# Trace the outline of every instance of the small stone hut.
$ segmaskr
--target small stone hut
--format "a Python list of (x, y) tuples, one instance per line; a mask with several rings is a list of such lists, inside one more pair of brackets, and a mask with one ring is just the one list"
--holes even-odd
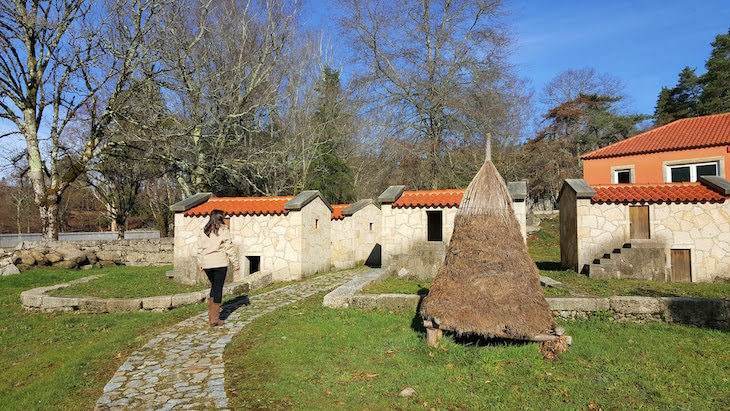
[(260, 271), (271, 272), (273, 281), (298, 280), (310, 275), (330, 270), (331, 264), (331, 216), (333, 209), (318, 191), (304, 191), (295, 196), (261, 197), (235, 197), (217, 198), (207, 194), (197, 194), (172, 206), (175, 216), (174, 261), (174, 278), (183, 283), (205, 282), (205, 276), (198, 270), (196, 260), (198, 234), (207, 221), (209, 213), (215, 209), (221, 209), (228, 217), (228, 224), (239, 255), (241, 271), (228, 276), (227, 280), (240, 281), (245, 275)]
[(725, 178), (717, 176), (705, 176), (694, 182), (650, 184), (620, 184), (591, 186), (583, 179), (571, 179), (564, 182), (559, 198), (561, 236), (561, 265), (597, 278), (621, 278), (681, 282), (700, 282), (727, 281), (730, 277), (730, 184)]
[(352, 204), (333, 205), (333, 209), (331, 227), (332, 231), (331, 238), (332, 243), (331, 258), (333, 268), (338, 269), (351, 268), (360, 264), (366, 264), (379, 265), (381, 234), (381, 223), (382, 219), (379, 207), (371, 199), (365, 199)]
[[(429, 278), (434, 276), (445, 257), (447, 248), (454, 229), (454, 220), (466, 189), (424, 190), (405, 190), (405, 186), (391, 186), (380, 195), (378, 199), (382, 215), (382, 265), (402, 278)], [(526, 241), (526, 210), (527, 182), (523, 180), (507, 184), (514, 214), (518, 222), (523, 241)]]

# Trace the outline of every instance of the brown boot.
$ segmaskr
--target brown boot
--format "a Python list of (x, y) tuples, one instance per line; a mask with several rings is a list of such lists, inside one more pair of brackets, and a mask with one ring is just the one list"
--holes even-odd
[(215, 311), (215, 304), (211, 301), (209, 305), (208, 306), (209, 310), (208, 311), (208, 316), (209, 324), (212, 328), (218, 325), (218, 316)]
[(225, 322), (224, 320), (220, 319), (221, 305), (221, 303), (212, 303), (212, 304), (215, 308), (215, 318), (217, 321), (217, 325), (220, 326), (224, 324)]

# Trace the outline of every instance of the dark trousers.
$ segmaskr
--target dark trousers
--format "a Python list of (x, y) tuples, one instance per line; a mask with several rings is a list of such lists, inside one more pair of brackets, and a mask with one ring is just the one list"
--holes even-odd
[(225, 279), (227, 271), (227, 267), (220, 267), (216, 268), (212, 268), (204, 270), (211, 284), (210, 296), (216, 304), (220, 304), (222, 301), (222, 293)]

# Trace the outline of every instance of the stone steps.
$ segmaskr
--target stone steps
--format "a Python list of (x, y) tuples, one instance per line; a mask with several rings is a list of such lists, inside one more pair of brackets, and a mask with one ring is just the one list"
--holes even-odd
[(666, 257), (664, 244), (651, 240), (634, 240), (624, 244), (619, 248), (614, 248), (610, 253), (605, 253), (600, 257), (593, 260), (589, 267), (588, 275), (592, 278), (617, 278), (662, 281), (666, 281)]

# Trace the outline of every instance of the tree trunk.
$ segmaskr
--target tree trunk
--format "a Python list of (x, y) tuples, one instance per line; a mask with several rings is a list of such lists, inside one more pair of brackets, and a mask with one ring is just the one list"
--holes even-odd
[(59, 225), (58, 220), (58, 205), (55, 201), (50, 204), (44, 203), (39, 204), (39, 208), (41, 220), (43, 227), (42, 236), (43, 234), (43, 240), (47, 241), (52, 240), (58, 240)]

